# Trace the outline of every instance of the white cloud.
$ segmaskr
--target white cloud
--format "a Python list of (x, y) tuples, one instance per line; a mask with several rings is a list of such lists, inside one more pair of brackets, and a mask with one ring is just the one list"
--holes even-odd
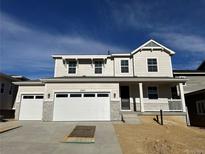
[[(51, 55), (54, 54), (106, 54), (108, 49), (113, 50), (118, 50), (116, 51), (125, 50), (116, 46), (108, 44), (103, 43), (92, 39), (79, 36), (75, 35), (76, 36), (70, 35), (57, 35), (39, 31), (33, 27), (26, 26), (26, 25), (2, 13), (1, 14), (1, 18), (0, 31), (1, 35), (0, 38), (1, 46), (0, 44), (1, 52), (0, 65), (2, 71), (11, 73), (16, 72), (22, 72), (21, 76), (22, 75), (26, 75), (31, 77), (36, 76), (43, 76), (50, 71), (50, 76), (52, 76), (53, 67)], [(34, 75), (32, 76), (26, 72), (32, 71)], [(47, 72), (44, 75), (43, 71)], [(40, 72), (40, 74), (36, 74)], [(15, 71), (20, 70), (22, 71)]]
[(180, 50), (186, 52), (190, 52), (194, 53), (196, 52), (200, 53), (204, 55), (205, 53), (205, 38), (202, 37), (197, 35), (193, 35), (178, 33), (171, 32), (163, 33), (162, 33), (155, 32), (150, 35), (163, 39), (164, 42), (173, 48), (177, 49), (175, 50)]

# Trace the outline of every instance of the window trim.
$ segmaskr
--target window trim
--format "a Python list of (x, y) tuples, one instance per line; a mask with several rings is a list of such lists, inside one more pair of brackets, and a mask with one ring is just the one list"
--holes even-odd
[[(109, 97), (109, 93), (97, 93), (97, 96), (95, 97), (104, 98), (108, 98)], [(106, 96), (105, 97), (105, 95), (106, 95)]]
[[(77, 64), (78, 66), (77, 60), (72, 60), (68, 61), (67, 66), (67, 71), (69, 75), (73, 75), (77, 74)], [(69, 62), (75, 62), (76, 62), (75, 71), (75, 73), (69, 73), (69, 67), (70, 69)], [(72, 68), (74, 68), (73, 66)]]
[[(70, 96), (67, 93), (56, 93), (55, 98), (68, 98)], [(64, 96), (67, 96), (67, 97), (64, 97)], [(59, 97), (60, 94), (61, 96)], [(64, 96), (63, 96), (64, 95)], [(63, 96), (63, 97), (62, 97)]]
[[(158, 100), (159, 98), (159, 87), (155, 85), (149, 85), (151, 86), (147, 86), (147, 98), (150, 100)], [(156, 93), (157, 91), (157, 98), (149, 98), (149, 87), (156, 87), (157, 88)]]
[[(83, 93), (83, 97), (88, 98), (95, 98), (96, 97), (96, 93), (87, 93)], [(84, 96), (87, 95), (93, 95), (94, 94), (94, 96)]]
[[(120, 72), (124, 74), (127, 73), (129, 73), (129, 59), (121, 59), (120, 62)], [(122, 66), (122, 61), (127, 61), (128, 62), (127, 66)], [(122, 68), (128, 68), (128, 71), (126, 72), (122, 72)]]
[[(146, 65), (148, 74), (149, 73), (155, 73), (159, 72), (159, 63), (157, 62), (159, 62), (157, 57), (148, 57), (146, 60)], [(151, 59), (156, 59), (157, 65), (156, 63), (157, 67), (157, 71), (149, 71), (149, 70), (148, 66), (149, 68), (148, 60)]]
[[(94, 63), (94, 73), (97, 74), (102, 74), (103, 72), (103, 61), (101, 60), (95, 60)], [(101, 66), (99, 67), (100, 66), (96, 67), (96, 62), (101, 62)], [(101, 73), (96, 73), (96, 68), (99, 69), (100, 68), (101, 69)]]
[[(69, 96), (71, 98), (82, 98), (82, 93), (70, 93)], [(76, 96), (76, 95), (80, 95), (81, 96)], [(73, 96), (72, 97), (72, 95), (73, 95)], [(75, 96), (74, 97), (74, 95), (75, 95)]]

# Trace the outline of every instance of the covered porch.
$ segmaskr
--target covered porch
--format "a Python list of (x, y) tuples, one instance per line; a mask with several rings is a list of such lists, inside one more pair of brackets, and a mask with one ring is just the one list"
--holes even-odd
[(162, 81), (164, 80), (152, 81), (153, 80), (138, 82), (120, 82), (119, 86), (120, 90), (121, 110), (121, 111), (138, 112), (156, 112), (162, 109), (163, 111), (172, 112), (186, 112), (185, 100), (184, 95), (183, 84), (186, 82), (182, 81), (178, 81), (170, 79), (171, 80)]

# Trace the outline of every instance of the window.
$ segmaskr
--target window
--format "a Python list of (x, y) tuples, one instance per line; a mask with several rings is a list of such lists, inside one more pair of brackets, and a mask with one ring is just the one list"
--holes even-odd
[(95, 74), (102, 74), (102, 61), (95, 61)]
[(201, 101), (197, 101), (196, 104), (197, 110), (197, 114), (201, 115), (205, 115), (205, 100), (199, 100)]
[(34, 98), (38, 99), (43, 99), (43, 95), (39, 95)]
[(91, 93), (89, 94), (84, 94), (84, 97), (95, 97), (95, 94)]
[(151, 99), (158, 99), (158, 96), (157, 87), (148, 87), (148, 98)]
[(155, 58), (150, 58), (152, 59), (147, 59), (148, 68), (148, 72), (157, 72), (158, 71), (157, 64), (157, 59)]
[(69, 61), (68, 66), (69, 64), (68, 73), (71, 74), (75, 74), (76, 72), (76, 68), (77, 62), (75, 61)]
[(24, 98), (22, 99), (34, 99), (34, 96), (32, 95), (27, 95), (22, 97)]
[(9, 95), (13, 94), (12, 93), (12, 85), (11, 83), (9, 91)]
[(129, 69), (128, 60), (121, 60), (121, 73), (128, 73), (129, 71)]
[(1, 85), (1, 93), (4, 93), (4, 88), (5, 84), (3, 82)]
[(70, 97), (81, 97), (83, 95), (79, 94), (70, 94)]
[(101, 93), (97, 94), (97, 97), (109, 97), (109, 95), (104, 93)]
[(60, 98), (64, 97), (68, 97), (68, 94), (56, 94), (56, 97)]

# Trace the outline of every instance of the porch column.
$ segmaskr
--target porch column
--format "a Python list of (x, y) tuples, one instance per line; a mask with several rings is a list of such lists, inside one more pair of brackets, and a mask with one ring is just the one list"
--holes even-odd
[(183, 84), (181, 83), (179, 83), (179, 87), (180, 95), (182, 103), (182, 108), (183, 112), (186, 112), (186, 108), (185, 101), (184, 93)]
[(141, 112), (144, 112), (144, 108), (143, 97), (143, 88), (142, 83), (139, 83), (139, 90), (140, 100), (140, 104)]

